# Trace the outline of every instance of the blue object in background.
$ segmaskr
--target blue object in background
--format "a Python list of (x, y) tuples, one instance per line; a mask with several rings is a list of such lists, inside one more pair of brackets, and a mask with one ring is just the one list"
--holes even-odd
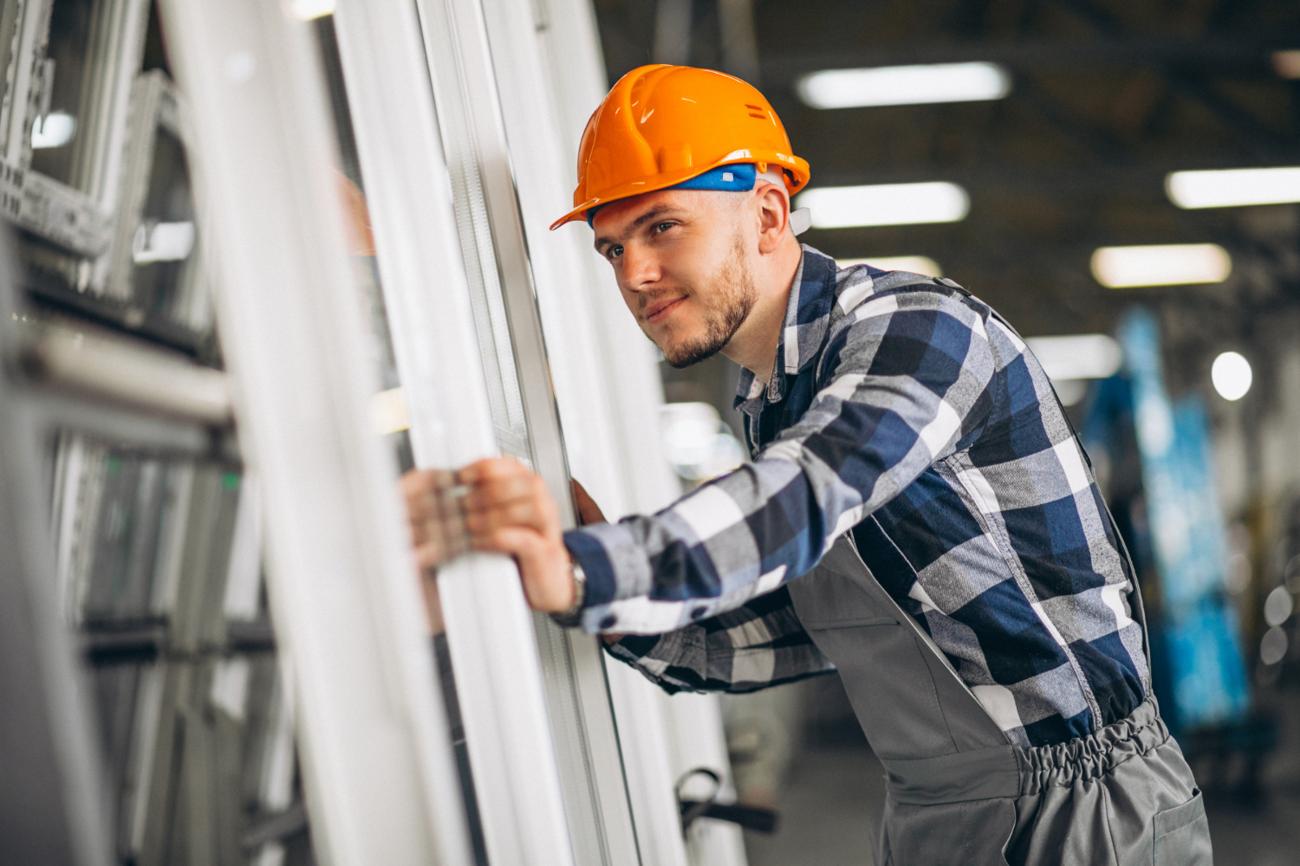
[(1227, 548), (1224, 524), (1213, 479), (1208, 417), (1200, 397), (1187, 397), (1174, 404), (1166, 391), (1161, 366), (1158, 324), (1148, 312), (1137, 311), (1124, 318), (1117, 334), (1126, 358), (1120, 376), (1100, 384), (1083, 427), (1085, 439), (1093, 449), (1118, 450), (1135, 441), (1140, 462), (1143, 514), (1131, 514), (1126, 521), (1136, 557), (1158, 577), (1160, 604), (1150, 627), (1156, 674), (1167, 721), (1177, 730), (1230, 722), (1244, 718), (1251, 701), (1236, 616), (1226, 596)]

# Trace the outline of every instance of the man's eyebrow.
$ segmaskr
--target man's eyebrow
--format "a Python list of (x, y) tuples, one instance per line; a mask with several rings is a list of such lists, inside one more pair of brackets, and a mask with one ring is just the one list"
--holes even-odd
[[(675, 209), (671, 205), (663, 204), (655, 206), (635, 219), (628, 227), (624, 236), (632, 233), (646, 223), (663, 216)], [(605, 236), (595, 238), (593, 247), (598, 251), (603, 247), (616, 241), (617, 239)]]

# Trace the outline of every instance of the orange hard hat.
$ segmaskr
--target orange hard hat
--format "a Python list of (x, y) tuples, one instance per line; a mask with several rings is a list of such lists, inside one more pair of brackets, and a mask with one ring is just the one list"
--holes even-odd
[(806, 185), (810, 177), (809, 162), (793, 154), (785, 128), (768, 101), (755, 87), (740, 79), (714, 70), (654, 63), (636, 68), (621, 77), (589, 119), (580, 143), (573, 208), (552, 225), (551, 230), (571, 221), (587, 217), (589, 211), (617, 200), (675, 186), (724, 165), (757, 164), (760, 170), (781, 169), (791, 195)]

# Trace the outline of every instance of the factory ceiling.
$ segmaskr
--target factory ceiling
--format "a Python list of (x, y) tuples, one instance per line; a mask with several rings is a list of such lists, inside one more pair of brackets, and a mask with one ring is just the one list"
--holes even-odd
[[(805, 239), (839, 258), (926, 254), (951, 276), (1003, 310), (1027, 335), (1109, 330), (1121, 310), (1134, 301), (1179, 304), (1210, 317), (1251, 315), (1300, 304), (1300, 205), (1182, 210), (1165, 193), (1166, 175), (1177, 170), (1298, 165), (1300, 160), (1300, 6), (1294, 2), (1104, 0), (874, 3), (822, 0), (595, 0), (609, 79), (645, 62), (683, 62), (723, 69), (753, 81), (770, 97), (792, 137), (795, 151), (812, 162), (814, 186), (943, 180), (959, 184), (969, 192), (970, 211), (963, 221), (945, 224), (811, 230)], [(995, 61), (1011, 74), (1009, 95), (994, 101), (824, 110), (807, 107), (795, 89), (801, 76), (818, 70), (965, 61)], [(1089, 259), (1100, 245), (1218, 243), (1231, 253), (1234, 269), (1225, 284), (1112, 291), (1099, 285), (1090, 272)]]

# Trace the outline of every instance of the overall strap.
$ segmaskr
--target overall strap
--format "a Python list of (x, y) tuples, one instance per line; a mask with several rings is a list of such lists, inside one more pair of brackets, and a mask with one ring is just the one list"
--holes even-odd
[[(878, 581), (859, 553), (853, 531), (849, 530), (844, 535), (850, 549), (867, 575), (866, 585), (872, 593), (884, 602), (900, 624), (909, 628), (922, 645), (938, 662), (970, 700), (971, 708), (987, 718), (1005, 738), (1005, 733), (988, 714), (983, 705), (953, 666), (951, 662), (927, 631), (898, 602)], [(874, 516), (868, 516), (867, 520), (875, 523), (881, 537), (897, 550), (897, 545), (883, 530)]]

